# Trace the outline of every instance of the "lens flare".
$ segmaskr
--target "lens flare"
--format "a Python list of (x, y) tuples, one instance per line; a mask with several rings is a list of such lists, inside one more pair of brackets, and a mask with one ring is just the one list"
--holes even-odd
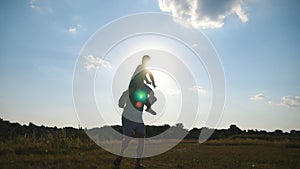
[[(85, 132), (95, 143), (105, 150), (120, 156), (120, 145), (124, 137), (109, 124), (120, 123), (115, 119), (121, 118), (124, 108), (120, 109), (120, 94), (128, 90), (134, 67), (140, 64), (141, 56), (146, 55), (151, 56), (151, 63), (147, 66), (153, 70), (161, 70), (171, 77), (170, 84), (167, 78), (156, 76), (157, 88), (153, 90), (158, 98), (152, 109), (158, 112), (156, 124), (172, 124), (182, 123), (187, 130), (197, 126), (197, 119), (203, 119), (203, 125), (212, 128), (217, 128), (222, 116), (225, 97), (225, 79), (222, 65), (212, 43), (200, 32), (191, 25), (169, 15), (158, 13), (143, 13), (123, 17), (106, 25), (93, 34), (86, 43), (79, 54), (73, 76), (73, 98), (78, 120), (81, 126), (86, 128)], [(164, 132), (154, 136), (145, 138), (130, 138), (133, 139), (123, 155), (125, 157), (136, 158), (136, 144), (142, 139), (145, 143), (143, 154), (141, 158), (159, 155), (171, 149), (187, 136), (186, 130), (181, 130), (174, 132), (174, 127), (171, 127)], [(130, 112), (140, 115), (131, 121), (139, 122), (141, 115), (154, 119), (154, 115), (147, 113), (139, 114), (144, 107), (152, 93), (138, 91), (130, 94), (125, 103)], [(211, 84), (211, 97), (202, 96), (194, 87), (205, 85)], [(199, 143), (205, 142), (213, 134), (213, 130), (200, 130)], [(208, 103), (207, 115), (203, 116), (206, 112), (202, 107)], [(201, 109), (201, 118), (197, 118)], [(141, 26), (133, 26), (142, 22)], [(133, 104), (127, 104), (129, 100)], [(96, 130), (99, 126), (105, 126)], [(163, 110), (167, 113), (162, 114)]]
[(145, 92), (142, 90), (137, 90), (134, 94), (134, 99), (139, 102), (144, 103), (146, 102), (147, 96), (146, 92)]
[(142, 103), (140, 102), (136, 102), (135, 106), (138, 108), (141, 108), (142, 107)]

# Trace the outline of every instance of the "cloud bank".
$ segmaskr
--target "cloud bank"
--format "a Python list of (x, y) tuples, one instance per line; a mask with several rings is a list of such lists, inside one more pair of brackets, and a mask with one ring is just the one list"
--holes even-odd
[(259, 93), (255, 95), (251, 97), (250, 96), (250, 100), (257, 101), (264, 100), (268, 97), (266, 96), (262, 93)]
[(91, 71), (95, 70), (98, 66), (101, 66), (107, 68), (111, 68), (111, 64), (109, 62), (102, 59), (98, 57), (96, 57), (92, 55), (86, 55), (82, 57), (84, 58), (86, 62), (84, 63), (84, 67), (87, 71)]
[(30, 0), (29, 3), (30, 8), (35, 11), (36, 11), (41, 14), (53, 14), (53, 12), (52, 7), (51, 9), (49, 2), (51, 1), (47, 1), (43, 0), (44, 1), (38, 0)]
[(291, 108), (300, 109), (300, 96), (283, 96), (281, 99), (281, 101), (280, 105), (287, 106), (285, 107)]
[(267, 96), (262, 93), (259, 93), (255, 95), (251, 97), (250, 96), (250, 100), (257, 101), (263, 101), (264, 103), (269, 105), (284, 106), (291, 109), (295, 109), (300, 110), (300, 96), (284, 96), (282, 97), (280, 102), (275, 103)]
[(236, 14), (240, 20), (244, 23), (248, 21), (248, 17), (244, 10), (243, 5), (243, 0), (158, 0), (158, 4), (161, 11), (171, 13), (175, 17), (182, 19), (190, 23), (197, 28), (201, 27), (202, 28), (219, 28), (223, 27), (225, 19), (233, 14)]

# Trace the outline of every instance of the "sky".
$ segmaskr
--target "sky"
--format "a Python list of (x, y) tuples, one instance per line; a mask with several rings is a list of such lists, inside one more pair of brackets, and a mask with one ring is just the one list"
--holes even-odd
[[(299, 4), (297, 0), (282, 1), (278, 0), (225, 0), (221, 2), (216, 0), (207, 1), (201, 0), (176, 0), (172, 1), (164, 0), (141, 0), (137, 1), (127, 0), (94, 1), (66, 0), (2, 0), (0, 7), (0, 74), (1, 78), (0, 93), (0, 118), (14, 122), (25, 124), (32, 122), (38, 125), (55, 126), (61, 127), (66, 126), (78, 127), (79, 124), (73, 102), (72, 89), (72, 83), (73, 73), (78, 55), (86, 42), (97, 30), (112, 21), (124, 16), (146, 12), (156, 12), (170, 15), (190, 23), (210, 40), (218, 54), (223, 66), (226, 79), (226, 98), (224, 112), (218, 128), (228, 128), (230, 124), (234, 124), (243, 129), (254, 129), (271, 131), (278, 129), (289, 131), (293, 129), (300, 130), (300, 81), (299, 77), (300, 69), (299, 45), (300, 39), (299, 29), (300, 23), (298, 8)], [(209, 89), (203, 88), (202, 92)]]

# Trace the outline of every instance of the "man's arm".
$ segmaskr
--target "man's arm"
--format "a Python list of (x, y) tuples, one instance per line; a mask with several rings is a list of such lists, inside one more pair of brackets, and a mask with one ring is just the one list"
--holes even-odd
[(128, 92), (130, 91), (127, 90), (123, 92), (122, 95), (119, 100), (119, 104), (118, 104), (120, 108), (124, 108), (127, 100), (128, 100), (129, 94)]

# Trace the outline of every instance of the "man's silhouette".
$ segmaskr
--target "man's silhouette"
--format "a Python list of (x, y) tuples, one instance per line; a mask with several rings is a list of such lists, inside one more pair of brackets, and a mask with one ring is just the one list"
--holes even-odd
[[(142, 60), (142, 64), (137, 67), (134, 73), (130, 82), (129, 89), (123, 92), (123, 93), (119, 100), (119, 107), (123, 108), (122, 119), (123, 134), (124, 136), (121, 146), (120, 155), (116, 158), (114, 162), (115, 168), (119, 168), (124, 152), (133, 136), (138, 139), (136, 166), (135, 169), (143, 169), (144, 167), (140, 164), (144, 146), (145, 130), (145, 126), (142, 118), (142, 114), (144, 110), (144, 106), (147, 107), (146, 111), (156, 116), (156, 112), (151, 109), (151, 105), (157, 100), (152, 89), (146, 84), (153, 84), (154, 89), (156, 87), (152, 73), (146, 68), (147, 63), (150, 59), (149, 55), (145, 55)], [(151, 82), (148, 80), (147, 75), (151, 78)]]
[[(132, 137), (139, 138), (138, 141), (137, 152), (137, 156), (135, 169), (141, 169), (145, 168), (140, 164), (144, 146), (145, 130), (145, 126), (142, 117), (143, 108), (145, 104), (142, 103), (142, 109), (137, 109), (131, 102), (129, 98), (129, 90), (125, 90), (119, 100), (119, 108), (123, 108), (122, 119), (122, 125), (124, 138), (123, 138), (121, 146), (120, 155), (115, 159), (114, 164), (116, 169), (119, 168), (124, 152), (128, 145)], [(153, 95), (149, 96), (149, 100), (150, 104), (153, 104), (156, 100), (155, 96)]]

